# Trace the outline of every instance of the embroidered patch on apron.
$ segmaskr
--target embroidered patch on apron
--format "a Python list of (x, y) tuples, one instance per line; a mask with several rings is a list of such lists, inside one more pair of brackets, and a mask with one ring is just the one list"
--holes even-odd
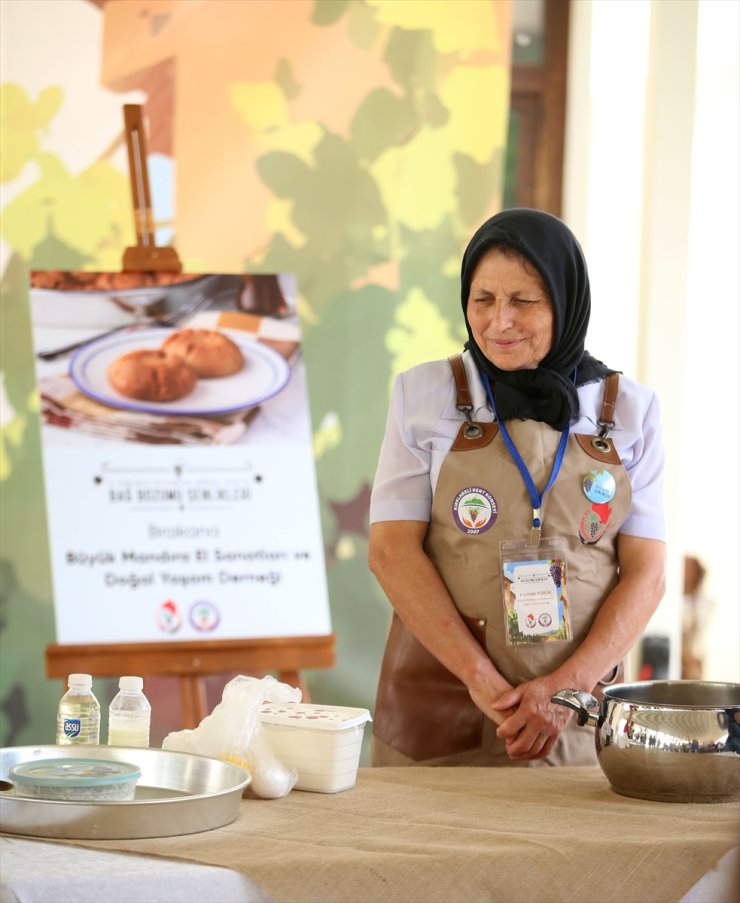
[(481, 487), (467, 487), (459, 492), (455, 497), (452, 508), (453, 517), (456, 525), (462, 532), (472, 535), (476, 535), (485, 532), (495, 523), (498, 513), (497, 504), (493, 495)]

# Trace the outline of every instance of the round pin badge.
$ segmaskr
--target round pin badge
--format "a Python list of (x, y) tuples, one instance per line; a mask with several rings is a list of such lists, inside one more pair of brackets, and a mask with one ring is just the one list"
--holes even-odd
[(589, 500), (594, 503), (604, 503), (612, 500), (616, 492), (616, 483), (612, 474), (605, 470), (601, 469), (593, 469), (586, 474), (583, 480), (583, 489), (584, 493)]

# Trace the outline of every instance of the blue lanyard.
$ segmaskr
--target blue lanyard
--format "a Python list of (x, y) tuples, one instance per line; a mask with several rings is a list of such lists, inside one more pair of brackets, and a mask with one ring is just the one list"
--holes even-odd
[(560, 469), (569, 437), (570, 423), (568, 422), (562, 432), (548, 482), (542, 492), (538, 493), (530, 472), (514, 443), (503, 421), (498, 419), (496, 412), (494, 399), (487, 373), (481, 372), (482, 379), (502, 436), (521, 474), (529, 493), (532, 506), (532, 518), (531, 545), (539, 545), (542, 522), (541, 509), (544, 497), (556, 480)]

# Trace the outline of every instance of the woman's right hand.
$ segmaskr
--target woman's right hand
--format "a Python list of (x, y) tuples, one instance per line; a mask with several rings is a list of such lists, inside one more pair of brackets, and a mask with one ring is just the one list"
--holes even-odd
[(467, 688), (471, 699), (482, 712), (498, 726), (499, 726), (511, 715), (516, 711), (516, 706), (502, 711), (494, 709), (493, 706), (504, 693), (514, 688), (513, 686), (502, 680), (501, 686), (472, 686)]
[(419, 521), (374, 522), (370, 529), (369, 565), (405, 626), (428, 651), (466, 686), (474, 704), (499, 726), (511, 712), (494, 711), (492, 706), (503, 693), (513, 688), (497, 670), (484, 648), (466, 626), (434, 565), (423, 549), (428, 523)]

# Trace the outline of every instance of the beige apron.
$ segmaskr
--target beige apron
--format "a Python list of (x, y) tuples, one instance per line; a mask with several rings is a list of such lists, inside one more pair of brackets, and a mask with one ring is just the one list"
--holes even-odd
[[(631, 486), (612, 441), (603, 435), (570, 434), (558, 477), (542, 503), (543, 537), (564, 537), (572, 640), (513, 646), (506, 644), (499, 541), (528, 539), (532, 516), (532, 505), (522, 477), (495, 423), (474, 423), (469, 419), (472, 405), (460, 355), (450, 358), (457, 389), (458, 408), (467, 416), (440, 470), (424, 545), (469, 629), (486, 650), (499, 671), (513, 686), (550, 672), (563, 663), (586, 636), (601, 605), (618, 580), (616, 545), (618, 531), (631, 506)], [(495, 734), (496, 726), (473, 703), (464, 685), (427, 652), (394, 613), (382, 665), (374, 715), (372, 765), (513, 765)], [(538, 488), (546, 486), (561, 434), (544, 423), (514, 420), (506, 425)], [(617, 482), (605, 533), (592, 544), (583, 543), (578, 528), (587, 523), (592, 504), (584, 494), (583, 479), (592, 469), (607, 469)], [(572, 718), (548, 758), (520, 764), (596, 764), (594, 731), (578, 727)], [(496, 515), (490, 528), (473, 535), (465, 531), (452, 512), (456, 497), (466, 488), (484, 489), (495, 501)], [(618, 387), (618, 373), (606, 379), (600, 425), (612, 426)], [(605, 683), (621, 678), (622, 666), (604, 678)]]

